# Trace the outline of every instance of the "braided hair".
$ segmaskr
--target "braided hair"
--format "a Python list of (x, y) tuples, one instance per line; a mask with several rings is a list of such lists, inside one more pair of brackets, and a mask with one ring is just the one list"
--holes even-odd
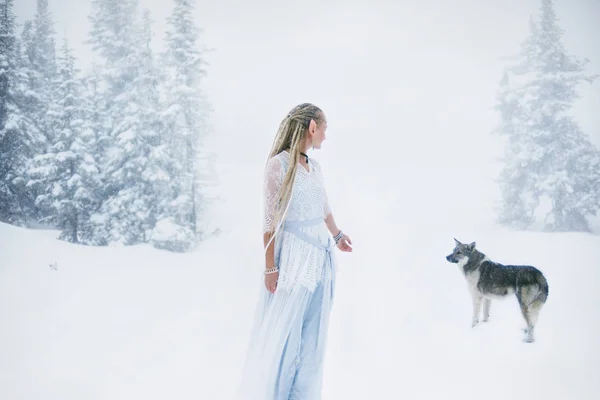
[(301, 151), (301, 146), (307, 134), (311, 121), (314, 120), (318, 125), (322, 123), (324, 119), (323, 111), (318, 107), (310, 103), (303, 103), (293, 108), (281, 122), (270, 152), (268, 159), (278, 154), (284, 150), (290, 149), (290, 158), (289, 167), (284, 178), (277, 200), (277, 210), (274, 223), (276, 227), (282, 218), (288, 203), (290, 200)]

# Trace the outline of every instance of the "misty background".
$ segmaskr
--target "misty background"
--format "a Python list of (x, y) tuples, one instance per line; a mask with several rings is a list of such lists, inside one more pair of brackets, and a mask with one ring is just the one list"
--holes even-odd
[[(430, 175), (453, 177), (452, 171), (469, 174), (470, 179), (486, 183), (497, 176), (498, 166), (495, 159), (502, 151), (498, 139), (489, 134), (499, 119), (493, 107), (506, 59), (517, 54), (521, 41), (527, 36), (529, 18), (537, 13), (540, 4), (538, 0), (474, 1), (317, 1), (288, 2), (266, 1), (200, 1), (196, 2), (196, 22), (203, 31), (200, 40), (204, 46), (215, 49), (205, 56), (209, 64), (208, 73), (202, 85), (213, 108), (209, 121), (213, 148), (224, 171), (238, 170), (263, 164), (280, 121), (291, 107), (303, 101), (314, 102), (326, 112), (329, 122), (327, 141), (316, 155), (324, 166), (333, 204), (344, 202), (357, 176), (368, 176), (364, 184), (377, 182), (377, 187), (366, 189), (376, 195), (377, 191), (397, 190), (409, 197), (414, 189), (399, 178), (407, 168), (423, 170), (424, 185)], [(579, 58), (589, 58), (588, 73), (600, 72), (600, 2), (595, 0), (555, 1), (555, 9), (564, 33), (565, 48)], [(88, 38), (90, 2), (77, 0), (50, 0), (49, 5), (54, 20), (57, 41), (63, 36), (67, 37), (82, 71), (95, 59), (90, 47), (82, 42)], [(600, 146), (600, 91), (597, 83), (579, 85), (580, 97), (573, 111), (582, 129), (596, 146)], [(172, 7), (172, 2), (141, 0), (139, 6), (149, 8), (154, 22), (153, 48), (161, 49), (167, 17)], [(18, 22), (33, 19), (36, 0), (18, 0), (15, 5)], [(341, 220), (348, 220), (352, 214), (344, 214)]]
[[(473, 192), (474, 201), (493, 207), (497, 186), (490, 180), (496, 178), (500, 167), (496, 161), (502, 151), (501, 142), (490, 134), (500, 117), (493, 107), (503, 69), (528, 33), (528, 21), (540, 9), (538, 0), (513, 0), (486, 2), (463, 0), (451, 2), (426, 1), (312, 1), (294, 2), (196, 1), (196, 23), (203, 30), (199, 41), (213, 51), (203, 54), (209, 64), (202, 86), (213, 109), (208, 122), (211, 128), (211, 149), (217, 154), (221, 187), (231, 186), (228, 192), (234, 197), (235, 183), (227, 178), (234, 171), (239, 178), (247, 168), (262, 167), (281, 118), (297, 103), (308, 101), (319, 105), (328, 115), (329, 131), (323, 147), (316, 155), (324, 166), (330, 194), (342, 221), (351, 225), (352, 208), (376, 207), (376, 203), (345, 207), (341, 204), (351, 198), (352, 186), (361, 185), (373, 201), (383, 201), (389, 192), (400, 193), (405, 199), (414, 197), (419, 187), (451, 180), (457, 174), (466, 174), (471, 182), (487, 189)], [(577, 57), (591, 59), (586, 72), (600, 73), (600, 2), (595, 0), (555, 1), (555, 7), (564, 35), (565, 48)], [(58, 41), (63, 36), (69, 40), (80, 68), (85, 71), (94, 60), (94, 54), (84, 40), (88, 39), (90, 2), (75, 0), (52, 0), (49, 4)], [(600, 144), (600, 88), (596, 84), (579, 84), (580, 97), (573, 111), (582, 129), (596, 146)], [(141, 0), (139, 5), (150, 10), (153, 21), (153, 49), (160, 50), (172, 2)], [(18, 0), (15, 5), (18, 22), (34, 18), (36, 0)], [(451, 209), (451, 195), (445, 199), (447, 210), (463, 209), (459, 204)], [(480, 217), (490, 217), (493, 210), (489, 207)]]
[[(197, 90), (208, 102), (211, 109), (204, 121), (208, 128), (196, 134), (203, 136), (203, 149), (215, 155), (218, 203), (198, 218), (227, 233), (242, 232), (239, 227), (260, 225), (261, 169), (281, 118), (296, 104), (307, 100), (320, 106), (328, 116), (329, 130), (323, 148), (315, 154), (324, 166), (328, 190), (339, 223), (349, 229), (367, 221), (376, 232), (387, 219), (389, 210), (437, 230), (441, 221), (451, 221), (474, 235), (478, 224), (495, 224), (500, 189), (496, 181), (503, 166), (500, 160), (506, 143), (491, 133), (500, 124), (500, 113), (494, 109), (504, 70), (515, 58), (529, 31), (529, 18), (539, 18), (540, 1), (475, 2), (462, 0), (451, 4), (431, 1), (409, 2), (306, 2), (290, 4), (275, 2), (196, 2), (194, 22), (201, 30), (197, 46), (208, 50), (200, 54), (208, 64)], [(600, 72), (599, 1), (555, 1), (554, 6), (567, 52), (579, 58), (590, 58), (585, 72), (592, 74)], [(93, 65), (104, 62), (89, 45), (91, 2), (56, 0), (47, 2), (58, 48), (64, 37), (73, 51), (80, 77), (88, 75)], [(600, 90), (597, 82), (577, 85), (579, 96), (571, 111), (585, 136), (598, 148), (600, 141)], [(138, 13), (148, 8), (152, 22), (151, 46), (156, 60), (160, 62), (172, 2), (139, 1)], [(19, 35), (25, 21), (35, 18), (37, 0), (20, 0), (14, 3)]]
[[(478, 132), (487, 139), (491, 118), (497, 117), (491, 108), (506, 59), (517, 53), (519, 44), (527, 35), (529, 18), (537, 12), (540, 2), (536, 0), (476, 1), (315, 1), (289, 2), (267, 1), (198, 1), (196, 5), (196, 22), (203, 30), (201, 41), (216, 51), (206, 55), (210, 65), (204, 85), (215, 110), (211, 121), (218, 136), (225, 142), (234, 137), (243, 152), (219, 153), (219, 159), (233, 159), (242, 164), (264, 158), (279, 122), (293, 105), (306, 99), (320, 105), (328, 114), (331, 126), (321, 159), (332, 153), (347, 160), (355, 157), (346, 146), (365, 155), (395, 148), (401, 151), (424, 142), (423, 137), (443, 139), (465, 131)], [(565, 47), (577, 57), (590, 59), (588, 71), (600, 72), (600, 2), (596, 0), (555, 1), (556, 12), (563, 30)], [(49, 5), (55, 24), (57, 39), (66, 36), (74, 49), (79, 68), (85, 69), (95, 59), (91, 48), (83, 43), (89, 32), (90, 1), (50, 0)], [(577, 111), (578, 122), (596, 144), (600, 144), (600, 118), (594, 110), (600, 109), (600, 95), (597, 86), (581, 85)], [(155, 48), (161, 48), (167, 16), (173, 6), (169, 1), (140, 0), (140, 6), (150, 9), (154, 22)], [(19, 23), (34, 17), (36, 0), (17, 0), (14, 7)]]
[[(35, 104), (22, 99), (40, 94), (53, 100), (26, 118), (25, 130), (5, 131), (0, 111), (0, 178), (14, 153), (22, 157), (14, 180), (0, 179), (0, 219), (23, 213), (14, 221), (0, 222), (0, 322), (0, 390), (7, 398), (116, 399), (147, 398), (230, 398), (243, 358), (258, 291), (262, 289), (262, 169), (280, 121), (295, 104), (308, 101), (324, 109), (329, 123), (323, 149), (308, 153), (322, 164), (329, 201), (339, 227), (353, 239), (354, 252), (339, 255), (340, 265), (324, 392), (329, 399), (382, 397), (437, 398), (460, 396), (465, 399), (548, 398), (597, 399), (600, 392), (598, 336), (600, 332), (599, 252), (600, 214), (589, 218), (589, 231), (583, 224), (544, 232), (542, 212), (536, 224), (516, 229), (498, 222), (503, 195), (511, 212), (509, 192), (540, 192), (568, 200), (566, 210), (592, 214), (600, 205), (600, 79), (576, 85), (577, 98), (569, 112), (581, 130), (560, 131), (555, 123), (532, 128), (529, 124), (565, 99), (560, 96), (537, 96), (543, 105), (522, 101), (537, 88), (525, 85), (521, 92), (505, 90), (503, 74), (530, 33), (529, 18), (538, 19), (542, 0), (457, 1), (196, 1), (193, 21), (202, 31), (196, 44), (208, 65), (196, 89), (174, 85), (172, 69), (153, 84), (177, 106), (200, 95), (210, 107), (186, 107), (200, 113), (195, 130), (169, 119), (182, 108), (143, 103), (152, 97), (149, 68), (135, 71), (141, 79), (130, 88), (117, 83), (105, 95), (94, 97), (94, 77), (105, 82), (125, 71), (120, 56), (147, 55), (142, 46), (131, 46), (112, 60), (105, 60), (90, 47), (92, 0), (47, 0), (58, 58), (65, 37), (87, 86), (81, 92), (82, 114), (100, 118), (74, 121), (77, 134), (65, 141), (65, 130), (50, 128), (39, 146), (4, 146), (35, 131), (48, 107), (51, 122), (69, 120), (64, 97), (47, 94), (61, 85), (38, 85), (35, 93), (22, 76), (32, 71), (27, 64), (8, 77), (19, 82), (19, 99), (10, 98), (13, 116)], [(73, 245), (63, 234), (70, 228), (36, 220), (35, 209), (6, 209), (3, 198), (20, 207), (33, 199), (4, 189), (28, 187), (29, 171), (68, 171), (54, 145), (88, 136), (91, 123), (108, 146), (97, 153), (84, 147), (79, 155), (98, 157), (97, 168), (103, 173), (114, 168), (113, 153), (130, 155), (156, 169), (98, 182), (84, 180), (106, 176), (79, 170), (87, 187), (100, 190), (93, 206), (95, 228), (78, 232), (90, 246)], [(524, 347), (518, 326), (523, 322), (514, 298), (492, 306), (492, 323), (472, 330), (470, 323), (471, 302), (462, 275), (444, 259), (454, 245), (452, 238), (473, 242), (495, 261), (539, 265), (550, 283), (550, 300), (541, 315), (536, 345)], [(554, 6), (566, 53), (589, 61), (584, 74), (600, 74), (600, 0), (556, 0)], [(161, 70), (167, 62), (165, 40), (173, 5), (190, 3), (182, 0), (139, 0), (138, 14), (150, 10), (153, 59)], [(55, 203), (72, 206), (72, 192), (51, 189), (53, 184), (78, 183), (71, 173), (57, 178), (50, 172), (37, 195), (58, 199), (50, 207), (41, 201), (42, 213), (60, 212), (60, 224), (69, 219), (72, 209), (62, 210)], [(199, 201), (201, 229), (191, 228), (189, 184), (194, 173), (211, 182), (215, 197), (209, 208)], [(18, 39), (43, 0), (0, 0), (0, 6), (13, 3)], [(191, 170), (180, 163), (189, 147), (178, 142), (195, 135), (203, 140), (198, 150), (215, 157)], [(166, 157), (144, 157), (148, 142), (127, 148), (127, 137), (135, 139), (161, 131), (167, 145)], [(499, 99), (531, 108), (513, 127), (495, 108)], [(498, 181), (503, 171), (532, 178), (524, 189), (511, 179), (505, 192)], [(104, 244), (136, 230), (140, 234), (113, 248)], [(124, 121), (133, 124), (136, 136), (112, 129)], [(491, 134), (499, 126), (519, 132), (511, 137)], [(95, 0), (95, 5), (124, 5), (133, 1)], [(552, 146), (540, 145), (535, 136), (550, 136)], [(6, 37), (0, 35), (0, 62), (6, 48)], [(540, 152), (547, 164), (530, 163)], [(152, 234), (149, 246), (139, 224)], [(499, 391), (489, 391), (500, 382), (510, 382)], [(138, 103), (145, 114), (133, 119)], [(153, 223), (175, 219), (176, 226)], [(187, 46), (180, 34), (175, 47)], [(548, 85), (553, 71), (541, 76)], [(196, 243), (193, 233), (207, 234)], [(0, 83), (8, 75), (0, 68)], [(517, 152), (506, 146), (513, 139)], [(171, 196), (180, 189), (185, 198)], [(572, 184), (576, 192), (561, 190)], [(116, 26), (108, 17), (105, 26)]]

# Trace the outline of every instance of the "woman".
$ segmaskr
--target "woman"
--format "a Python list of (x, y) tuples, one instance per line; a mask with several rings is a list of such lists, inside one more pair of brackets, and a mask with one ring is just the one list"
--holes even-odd
[(306, 103), (296, 106), (281, 122), (266, 165), (264, 185), (264, 222), (263, 229), (265, 249), (264, 285), (257, 311), (240, 392), (242, 398), (256, 400), (289, 400), (293, 399), (320, 400), (324, 357), (329, 319), (334, 291), (336, 263), (332, 253), (333, 243), (342, 251), (352, 252), (351, 239), (337, 227), (328, 203), (319, 162), (307, 156), (308, 148), (319, 149), (325, 139), (327, 123), (324, 113), (314, 105)]

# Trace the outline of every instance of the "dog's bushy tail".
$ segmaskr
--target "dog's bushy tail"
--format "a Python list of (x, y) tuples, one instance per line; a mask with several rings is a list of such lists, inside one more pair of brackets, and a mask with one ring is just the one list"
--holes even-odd
[(516, 281), (517, 297), (521, 306), (528, 307), (532, 306), (536, 308), (543, 306), (547, 299), (549, 291), (548, 283), (542, 272), (531, 266), (526, 266), (517, 273)]
[(545, 303), (548, 297), (549, 291), (549, 286), (547, 281), (545, 277), (542, 273), (538, 271), (536, 275), (536, 280), (539, 288), (539, 292), (535, 298), (534, 301), (535, 302)]

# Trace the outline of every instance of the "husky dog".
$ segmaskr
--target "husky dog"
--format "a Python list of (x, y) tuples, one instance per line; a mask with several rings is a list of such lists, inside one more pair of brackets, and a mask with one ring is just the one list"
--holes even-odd
[(534, 342), (534, 329), (541, 309), (547, 300), (549, 289), (547, 281), (542, 273), (533, 266), (513, 265), (503, 265), (492, 261), (484, 254), (475, 249), (475, 242), (465, 245), (454, 238), (456, 245), (451, 255), (446, 256), (446, 260), (452, 263), (456, 263), (464, 274), (472, 297), (473, 304), (472, 327), (476, 326), (479, 322), (480, 307), (483, 301), (483, 323), (488, 321), (491, 302), (492, 298), (502, 298), (515, 293), (527, 326), (524, 341), (529, 343)]

